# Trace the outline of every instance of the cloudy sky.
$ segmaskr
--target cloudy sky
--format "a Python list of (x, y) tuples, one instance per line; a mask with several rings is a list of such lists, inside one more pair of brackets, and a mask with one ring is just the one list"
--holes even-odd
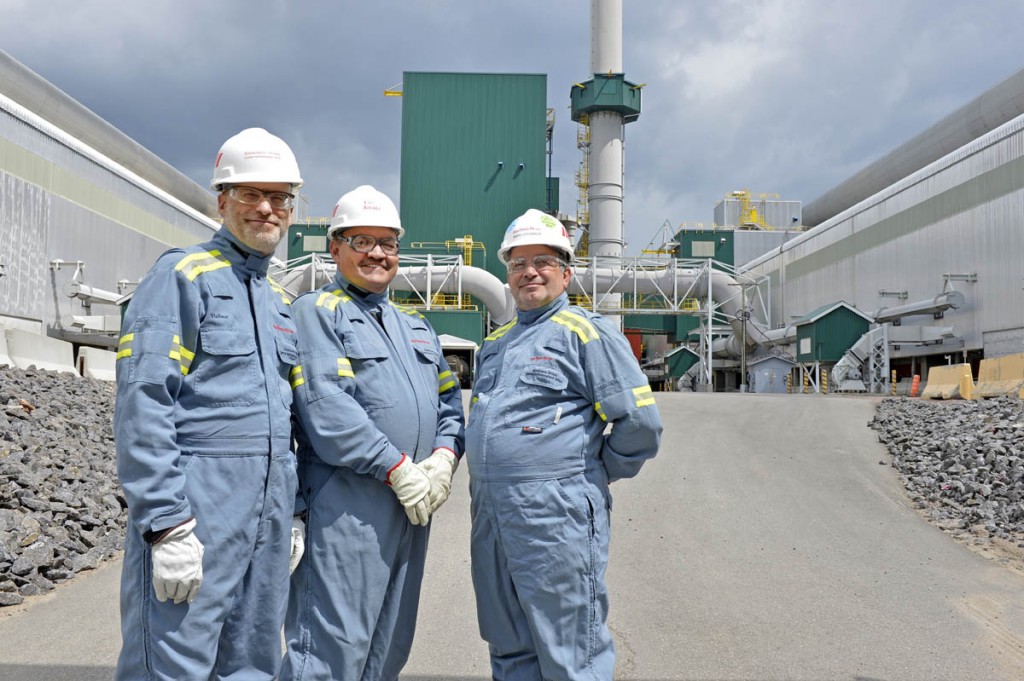
[[(222, 141), (244, 127), (262, 126), (285, 138), (295, 150), (307, 183), (308, 215), (328, 215), (340, 193), (367, 182), (399, 199), (401, 98), (385, 98), (382, 91), (401, 82), (403, 71), (546, 73), (549, 105), (556, 110), (554, 174), (562, 178), (561, 209), (574, 214), (578, 194), (572, 180), (580, 159), (568, 106), (570, 85), (590, 77), (590, 0), (245, 0), (0, 0), (0, 47), (205, 187), (214, 156)], [(711, 222), (714, 205), (733, 189), (746, 189), (806, 203), (1023, 67), (1024, 4), (1017, 0), (857, 0), (624, 0), (624, 69), (628, 80), (645, 84), (641, 119), (627, 126), (625, 200), (627, 252), (636, 254), (668, 224)]]

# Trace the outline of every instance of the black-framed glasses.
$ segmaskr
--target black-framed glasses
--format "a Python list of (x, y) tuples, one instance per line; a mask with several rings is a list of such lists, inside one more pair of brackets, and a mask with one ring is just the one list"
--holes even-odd
[(566, 261), (551, 255), (537, 255), (528, 260), (526, 257), (519, 257), (509, 260), (507, 264), (507, 272), (517, 274), (525, 271), (529, 263), (537, 271), (557, 269), (564, 269), (569, 266)]
[(228, 195), (235, 200), (243, 204), (250, 205), (259, 205), (265, 198), (271, 207), (276, 210), (281, 210), (293, 208), (294, 203), (294, 195), (284, 192), (266, 192), (252, 187), (239, 185), (231, 187), (228, 191)]
[(346, 242), (351, 248), (357, 252), (367, 254), (371, 252), (375, 247), (379, 246), (382, 252), (386, 255), (394, 255), (398, 254), (400, 247), (400, 242), (398, 238), (394, 237), (385, 237), (380, 239), (367, 235), (356, 235), (352, 236), (339, 236), (333, 237), (337, 240)]

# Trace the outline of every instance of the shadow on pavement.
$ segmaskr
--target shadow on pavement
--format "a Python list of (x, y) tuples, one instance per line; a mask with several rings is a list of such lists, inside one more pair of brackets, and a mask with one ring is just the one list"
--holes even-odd
[(5, 681), (109, 681), (113, 678), (115, 670), (113, 666), (108, 667), (51, 665), (36, 665), (0, 664), (0, 680)]

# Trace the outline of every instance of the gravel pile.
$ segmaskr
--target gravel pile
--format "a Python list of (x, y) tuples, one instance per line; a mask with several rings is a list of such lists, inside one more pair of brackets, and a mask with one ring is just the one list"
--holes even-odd
[(976, 544), (985, 539), (994, 540), (1024, 549), (1024, 400), (1002, 397), (983, 401), (959, 401), (939, 402), (889, 398), (879, 403), (874, 419), (869, 423), (892, 454), (892, 464), (901, 474), (909, 496), (935, 524), (959, 538)]
[(0, 366), (0, 606), (17, 605), (27, 596), (44, 593), (84, 570), (93, 569), (122, 548), (127, 512), (117, 479), (112, 425), (114, 386), (110, 383), (47, 370), (25, 370)]

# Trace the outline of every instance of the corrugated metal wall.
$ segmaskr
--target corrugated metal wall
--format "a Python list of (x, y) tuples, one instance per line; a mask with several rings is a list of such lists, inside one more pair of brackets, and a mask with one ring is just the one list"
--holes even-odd
[[(1024, 115), (926, 167), (782, 246), (782, 253), (764, 256), (747, 264), (754, 273), (769, 276), (772, 283), (772, 318), (778, 322), (791, 320), (823, 304), (840, 298), (869, 314), (880, 307), (896, 304), (891, 295), (904, 295), (907, 303), (934, 297), (948, 286), (962, 292), (967, 300), (963, 308), (947, 311), (943, 320), (920, 317), (908, 318), (904, 324), (952, 325), (964, 339), (966, 351), (983, 349), (986, 335), (1001, 330), (1000, 353), (1008, 352), (1005, 338), (1024, 338), (1024, 307)], [(948, 347), (928, 346), (900, 354), (950, 353)]]
[[(0, 277), (0, 316), (39, 323), (41, 330), (54, 326), (63, 316), (87, 314), (80, 302), (64, 295), (61, 288), (73, 276), (76, 261), (85, 261), (83, 283), (116, 293), (118, 281), (137, 282), (161, 253), (170, 247), (189, 244), (208, 238), (218, 225), (10, 101), (0, 95), (0, 252), (0, 264), (4, 265), (5, 276)], [(95, 304), (92, 315), (117, 315), (117, 308)], [(63, 259), (68, 266), (53, 270), (50, 262)]]
[[(505, 273), (496, 255), (504, 230), (512, 219), (530, 207), (544, 209), (547, 195), (545, 152), (546, 114), (546, 75), (535, 74), (485, 74), (405, 72), (403, 81), (401, 183), (400, 212), (407, 234), (403, 242), (441, 242), (471, 234), (486, 245), (486, 268), (504, 281)], [(474, 266), (480, 266), (479, 254), (474, 255)], [(417, 252), (403, 245), (405, 253)]]
[[(801, 202), (751, 198), (750, 203), (767, 225), (774, 229), (789, 229), (799, 224), (801, 213)], [(740, 203), (738, 199), (726, 198), (715, 205), (713, 215), (714, 225), (721, 227), (736, 227), (740, 225)]]

